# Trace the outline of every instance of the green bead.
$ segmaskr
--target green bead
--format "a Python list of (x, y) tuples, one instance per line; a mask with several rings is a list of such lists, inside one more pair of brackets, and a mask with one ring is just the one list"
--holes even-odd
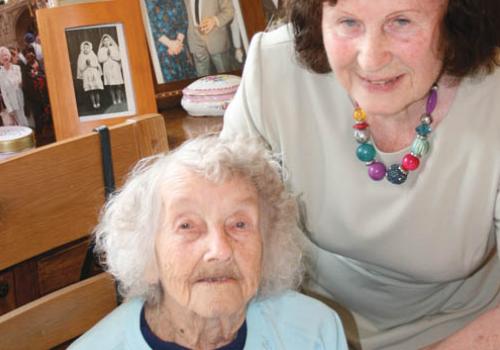
[(356, 154), (358, 158), (359, 159), (364, 162), (369, 162), (375, 159), (376, 151), (373, 145), (368, 143), (363, 143), (365, 144), (362, 144), (357, 147)]
[(413, 143), (411, 148), (411, 152), (417, 157), (421, 157), (428, 153), (429, 149), (430, 149), (430, 145), (427, 139), (420, 138), (416, 138)]

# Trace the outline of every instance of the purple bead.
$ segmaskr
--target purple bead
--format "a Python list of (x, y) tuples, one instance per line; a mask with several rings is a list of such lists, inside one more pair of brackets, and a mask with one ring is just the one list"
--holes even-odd
[(426, 112), (427, 114), (431, 114), (434, 110), (437, 104), (437, 89), (433, 88), (432, 88), (429, 94), (429, 96), (427, 100), (426, 108)]
[(374, 162), (368, 166), (368, 174), (370, 178), (376, 181), (378, 181), (382, 180), (385, 176), (386, 172), (386, 168), (384, 164), (380, 162)]

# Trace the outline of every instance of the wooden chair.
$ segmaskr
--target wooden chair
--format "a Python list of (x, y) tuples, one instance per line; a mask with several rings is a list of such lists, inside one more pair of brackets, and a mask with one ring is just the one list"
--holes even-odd
[[(49, 349), (80, 335), (116, 306), (114, 283), (105, 272), (80, 282), (80, 271), (88, 244), (88, 235), (97, 222), (99, 211), (105, 200), (100, 138), (96, 132), (87, 135), (65, 140), (30, 151), (0, 163), (0, 283), (0, 349)], [(133, 118), (109, 129), (113, 168), (117, 186), (122, 185), (125, 176), (140, 158), (169, 150), (163, 116), (156, 114)]]

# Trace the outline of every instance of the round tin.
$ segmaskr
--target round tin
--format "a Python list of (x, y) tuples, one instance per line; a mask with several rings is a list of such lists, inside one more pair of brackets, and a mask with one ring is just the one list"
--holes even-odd
[(33, 132), (31, 128), (22, 126), (0, 126), (0, 154), (1, 158), (5, 158), (6, 156), (10, 156), (22, 151), (35, 147), (35, 142)]

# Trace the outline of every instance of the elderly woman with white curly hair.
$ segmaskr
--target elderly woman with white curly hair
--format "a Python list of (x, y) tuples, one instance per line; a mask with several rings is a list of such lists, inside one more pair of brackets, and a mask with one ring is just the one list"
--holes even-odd
[(347, 350), (344, 332), (336, 314), (318, 301), (290, 290), (296, 288), (302, 279), (303, 261), (295, 200), (286, 192), (282, 183), (278, 162), (254, 140), (240, 139), (231, 141), (221, 140), (214, 136), (206, 136), (189, 141), (171, 153), (142, 161), (134, 170), (121, 191), (112, 197), (104, 209), (95, 236), (96, 248), (102, 255), (107, 269), (118, 281), (120, 292), (126, 301), (72, 345), (72, 349), (300, 349)]

